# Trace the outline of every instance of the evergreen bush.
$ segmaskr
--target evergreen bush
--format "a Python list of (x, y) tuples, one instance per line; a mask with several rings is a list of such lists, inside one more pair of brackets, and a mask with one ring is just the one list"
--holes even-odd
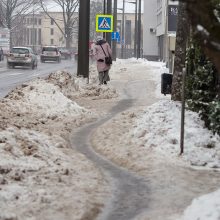
[(214, 132), (212, 133), (216, 133), (220, 134), (220, 102), (218, 94), (218, 89), (219, 83), (217, 79), (217, 72), (214, 66), (204, 55), (201, 51), (200, 47), (194, 43), (192, 48), (188, 49), (187, 56), (187, 67), (186, 90), (186, 96), (188, 108), (194, 111), (198, 112), (202, 120), (204, 120), (206, 126)]

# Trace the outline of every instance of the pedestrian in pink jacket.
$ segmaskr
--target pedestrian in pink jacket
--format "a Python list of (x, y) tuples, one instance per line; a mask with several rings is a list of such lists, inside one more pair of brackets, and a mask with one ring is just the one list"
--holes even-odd
[(107, 84), (107, 81), (110, 81), (109, 72), (111, 65), (107, 65), (105, 62), (105, 57), (111, 57), (112, 55), (112, 51), (109, 44), (100, 36), (99, 37), (98, 35), (96, 44), (93, 49), (94, 51), (95, 58), (97, 63), (97, 68), (99, 75), (99, 85), (103, 84)]

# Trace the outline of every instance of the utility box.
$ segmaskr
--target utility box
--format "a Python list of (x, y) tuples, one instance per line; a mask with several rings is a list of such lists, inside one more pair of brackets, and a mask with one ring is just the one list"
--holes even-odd
[(162, 74), (161, 75), (161, 93), (165, 95), (167, 94), (171, 94), (172, 82), (173, 75), (168, 73), (164, 73)]

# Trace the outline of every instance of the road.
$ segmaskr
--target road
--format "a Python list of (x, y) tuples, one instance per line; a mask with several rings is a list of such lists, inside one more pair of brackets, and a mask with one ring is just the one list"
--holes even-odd
[(3, 98), (9, 91), (13, 89), (17, 86), (23, 83), (36, 78), (39, 77), (45, 77), (51, 73), (52, 72), (60, 70), (66, 70), (70, 72), (71, 74), (75, 74), (77, 70), (77, 63), (73, 60), (62, 60), (61, 63), (56, 63), (52, 62), (42, 63), (38, 62), (38, 68), (34, 70), (31, 69), (26, 67), (15, 67), (15, 69), (8, 69), (6, 65), (6, 61), (2, 62), (0, 62), (0, 98)]

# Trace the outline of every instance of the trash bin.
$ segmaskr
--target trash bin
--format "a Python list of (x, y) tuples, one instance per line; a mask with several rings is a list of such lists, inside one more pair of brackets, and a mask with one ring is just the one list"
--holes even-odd
[(164, 73), (162, 74), (161, 75), (161, 93), (165, 95), (167, 94), (171, 94), (172, 83), (172, 79), (173, 75), (172, 74)]

